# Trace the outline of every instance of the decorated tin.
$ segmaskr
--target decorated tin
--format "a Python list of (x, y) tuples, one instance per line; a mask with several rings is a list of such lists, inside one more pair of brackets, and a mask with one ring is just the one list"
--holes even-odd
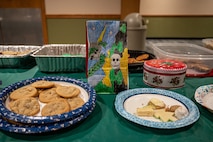
[(144, 62), (144, 67), (143, 80), (147, 85), (158, 88), (170, 89), (173, 88), (179, 88), (184, 86), (184, 81), (187, 68), (187, 66), (186, 64), (182, 62), (177, 60), (163, 59), (153, 59)]

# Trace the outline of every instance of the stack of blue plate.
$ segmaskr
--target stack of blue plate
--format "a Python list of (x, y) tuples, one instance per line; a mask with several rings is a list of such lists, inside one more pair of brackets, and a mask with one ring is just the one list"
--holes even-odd
[[(0, 94), (0, 115), (1, 113), (0, 122), (0, 129), (11, 132), (29, 134), (36, 133), (40, 133), (53, 131), (68, 127), (76, 124), (87, 118), (92, 112), (94, 110), (96, 103), (96, 94), (95, 90), (88, 84), (80, 80), (59, 76), (61, 77), (39, 77), (21, 81), (8, 86), (1, 91)], [(85, 97), (86, 101), (84, 105), (79, 108), (78, 108), (67, 113), (59, 114), (61, 115), (47, 116), (28, 116), (15, 113), (9, 110), (6, 106), (6, 101), (9, 96), (11, 92), (21, 87), (25, 86), (39, 80), (45, 80), (52, 81), (60, 83), (68, 83), (79, 86), (81, 91), (81, 96)]]

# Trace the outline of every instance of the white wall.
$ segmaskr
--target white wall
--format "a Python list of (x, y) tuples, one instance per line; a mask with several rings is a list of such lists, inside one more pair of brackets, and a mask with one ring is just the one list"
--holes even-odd
[(140, 14), (143, 15), (213, 15), (213, 0), (140, 0)]

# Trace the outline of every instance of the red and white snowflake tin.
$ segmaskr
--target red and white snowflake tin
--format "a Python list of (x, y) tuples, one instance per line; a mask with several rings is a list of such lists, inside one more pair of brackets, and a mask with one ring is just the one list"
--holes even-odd
[(179, 88), (184, 86), (184, 81), (186, 73), (187, 67), (188, 66), (184, 63), (180, 61), (168, 59), (153, 59), (144, 62), (144, 66), (143, 79), (144, 83), (150, 86), (158, 88), (170, 89), (173, 88)]

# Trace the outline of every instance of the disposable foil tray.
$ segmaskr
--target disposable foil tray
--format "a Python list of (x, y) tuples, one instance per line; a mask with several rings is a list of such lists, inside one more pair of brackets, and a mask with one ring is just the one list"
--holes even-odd
[[(35, 65), (36, 65), (35, 59), (29, 55), (39, 49), (42, 46), (25, 45), (0, 45), (0, 67), (7, 68), (24, 68), (31, 67)], [(11, 54), (12, 53), (14, 54)]]
[(41, 47), (41, 49), (33, 53), (31, 56), (35, 57), (36, 62), (40, 71), (45, 72), (81, 72), (85, 71), (86, 63), (85, 65), (86, 59), (85, 61), (86, 53), (86, 45), (84, 44), (49, 44)]

